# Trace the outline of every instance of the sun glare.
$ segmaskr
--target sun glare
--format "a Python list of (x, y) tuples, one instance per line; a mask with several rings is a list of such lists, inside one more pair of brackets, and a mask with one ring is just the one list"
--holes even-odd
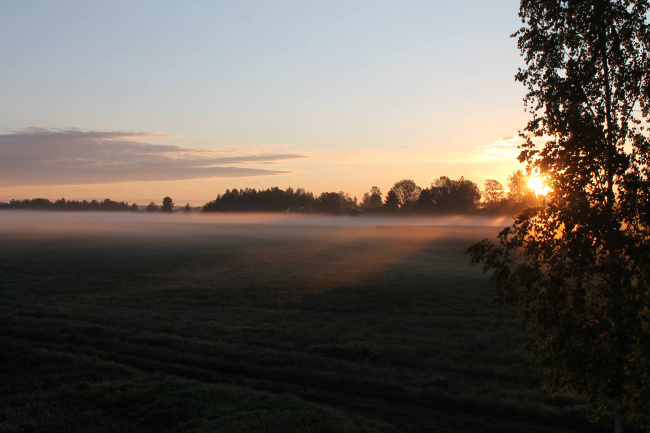
[(546, 186), (540, 177), (535, 175), (530, 175), (528, 182), (528, 187), (533, 190), (534, 190), (535, 194), (540, 195), (546, 195), (551, 189), (547, 186)]

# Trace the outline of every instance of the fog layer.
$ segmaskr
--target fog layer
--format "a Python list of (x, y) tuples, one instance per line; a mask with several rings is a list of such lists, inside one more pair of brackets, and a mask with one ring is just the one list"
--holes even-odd
[[(371, 216), (365, 217), (271, 214), (249, 214), (243, 213), (213, 214), (112, 213), (90, 212), (51, 212), (17, 211), (10, 210), (0, 212), (0, 235), (42, 235), (113, 234), (136, 235), (157, 234), (163, 231), (170, 235), (190, 232), (224, 232), (248, 234), (262, 230), (272, 234), (281, 228), (304, 227), (379, 229), (389, 231), (401, 228), (416, 230), (425, 230), (470, 231), (484, 228), (491, 232), (509, 224), (510, 217), (474, 217), (460, 216), (396, 218)], [(279, 230), (285, 234), (287, 230)]]

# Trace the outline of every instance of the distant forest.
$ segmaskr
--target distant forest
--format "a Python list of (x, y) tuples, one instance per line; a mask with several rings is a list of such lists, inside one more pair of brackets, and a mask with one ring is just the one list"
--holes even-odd
[(380, 213), (400, 215), (413, 214), (470, 214), (477, 213), (500, 214), (514, 214), (526, 206), (537, 204), (540, 199), (528, 185), (528, 178), (521, 169), (508, 176), (507, 191), (499, 181), (488, 179), (483, 190), (474, 182), (461, 177), (455, 181), (443, 175), (426, 188), (419, 187), (413, 180), (405, 179), (396, 182), (384, 197), (380, 189), (374, 185), (360, 200), (344, 192), (324, 192), (317, 196), (300, 188), (294, 190), (291, 186), (285, 190), (276, 187), (258, 190), (249, 188), (228, 190), (202, 206), (193, 207), (188, 204), (180, 208), (176, 207), (171, 197), (164, 197), (161, 205), (151, 202), (145, 206), (113, 201), (109, 199), (86, 201), (67, 200), (62, 198), (53, 202), (42, 198), (19, 200), (12, 200), (7, 203), (0, 202), (0, 209), (13, 209), (79, 211), (163, 212), (183, 211), (188, 212), (271, 212), (335, 214), (347, 213), (352, 215)]

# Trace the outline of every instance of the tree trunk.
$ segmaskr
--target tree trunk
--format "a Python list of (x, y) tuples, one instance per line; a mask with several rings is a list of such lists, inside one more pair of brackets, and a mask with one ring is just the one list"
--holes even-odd
[(623, 407), (623, 402), (621, 398), (616, 402), (614, 411), (615, 415), (615, 433), (624, 433), (625, 415)]
[(606, 144), (607, 148), (605, 162), (606, 181), (607, 189), (604, 210), (606, 225), (605, 243), (608, 255), (609, 274), (613, 312), (613, 323), (614, 355), (616, 372), (615, 376), (616, 386), (615, 395), (619, 396), (616, 401), (614, 410), (615, 414), (615, 433), (624, 433), (625, 414), (622, 396), (624, 392), (623, 382), (625, 378), (623, 365), (626, 346), (622, 330), (625, 319), (623, 311), (624, 298), (621, 288), (621, 280), (620, 267), (617, 261), (617, 246), (616, 237), (618, 229), (615, 223), (614, 212), (616, 197), (614, 190), (615, 182), (615, 157), (617, 153), (616, 145), (618, 137), (614, 138), (615, 128), (613, 119), (611, 79), (607, 46), (608, 35), (606, 26), (602, 26), (599, 33), (605, 91), (606, 135)]

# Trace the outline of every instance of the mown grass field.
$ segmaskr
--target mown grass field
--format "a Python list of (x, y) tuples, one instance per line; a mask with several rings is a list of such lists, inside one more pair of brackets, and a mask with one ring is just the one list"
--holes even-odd
[(541, 389), (537, 367), (517, 346), (522, 332), (513, 312), (490, 306), (493, 292), (487, 277), (471, 266), (463, 252), (472, 243), (496, 233), (497, 228), (376, 229), (373, 222), (292, 224), (261, 220), (175, 219), (171, 223), (137, 214), (132, 222), (110, 217), (51, 217), (17, 213), (1, 217), (0, 241), (0, 432), (581, 432), (609, 431), (610, 419), (589, 425), (580, 399), (566, 395), (550, 395)]

